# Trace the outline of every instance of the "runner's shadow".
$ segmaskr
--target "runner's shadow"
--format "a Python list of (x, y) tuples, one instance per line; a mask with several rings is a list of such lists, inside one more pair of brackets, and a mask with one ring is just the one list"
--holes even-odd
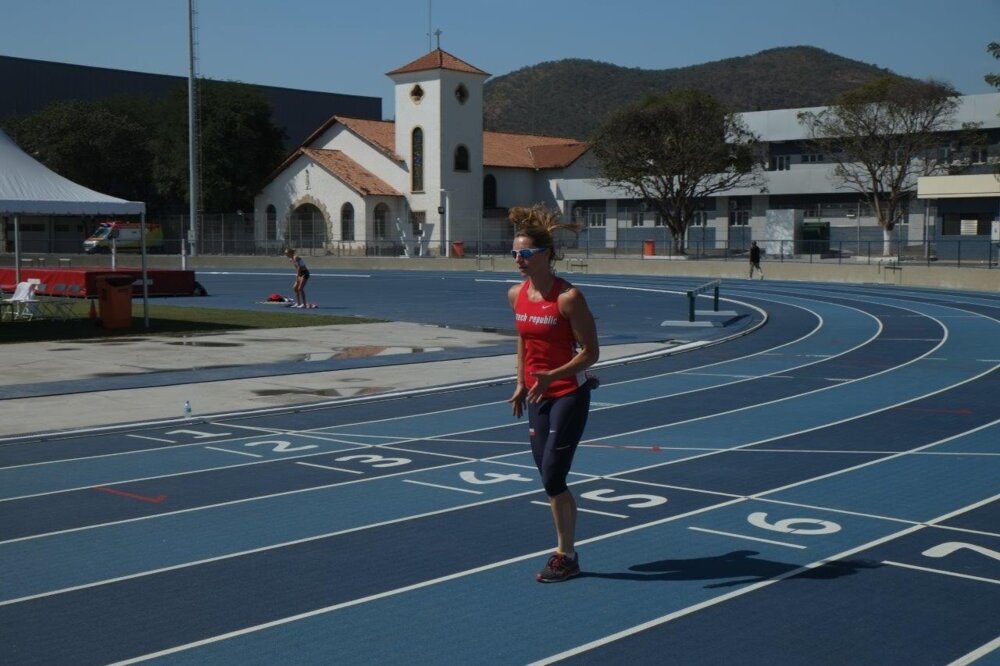
[[(721, 581), (705, 586), (711, 588), (730, 587), (759, 582), (778, 577), (800, 568), (800, 565), (757, 558), (758, 551), (740, 550), (713, 557), (682, 559), (666, 559), (635, 565), (629, 568), (630, 573), (622, 572), (607, 573), (582, 571), (579, 577), (589, 577), (637, 581), (661, 581), (665, 582), (693, 580)], [(876, 563), (855, 560), (830, 563), (799, 574), (794, 579), (826, 580), (853, 574), (862, 569), (880, 566)]]

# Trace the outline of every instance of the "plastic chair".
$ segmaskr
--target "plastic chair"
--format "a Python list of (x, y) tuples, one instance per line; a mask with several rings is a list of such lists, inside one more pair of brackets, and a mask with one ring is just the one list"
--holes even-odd
[(18, 283), (12, 296), (4, 301), (11, 309), (11, 318), (16, 320), (19, 319), (31, 320), (38, 315), (38, 311), (39, 301), (33, 297), (39, 283), (38, 281), (30, 281)]

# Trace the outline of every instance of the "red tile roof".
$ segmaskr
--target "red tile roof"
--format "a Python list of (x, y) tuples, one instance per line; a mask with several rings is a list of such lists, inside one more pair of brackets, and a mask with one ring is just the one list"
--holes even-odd
[[(566, 167), (580, 157), (590, 147), (585, 143), (574, 139), (534, 135), (493, 132), (486, 131), (483, 136), (484, 166), (539, 169)], [(371, 121), (337, 117), (339, 121), (366, 141), (399, 160), (404, 161), (395, 156), (395, 124), (391, 121)]]
[[(483, 135), (484, 166), (496, 167), (537, 169), (562, 168), (570, 165), (588, 150), (588, 144), (575, 139), (546, 136), (486, 131)], [(405, 163), (404, 159), (396, 154), (395, 137), (395, 123), (391, 121), (379, 121), (333, 116), (307, 138), (303, 146), (287, 157), (283, 162), (266, 180), (265, 184), (270, 182), (306, 150), (321, 152), (340, 152), (305, 148), (334, 124), (339, 123), (374, 148), (399, 164)]]
[(588, 145), (575, 139), (523, 134), (492, 132), (484, 132), (484, 166), (543, 169), (548, 168), (561, 168), (569, 165), (587, 151)]
[(405, 161), (395, 153), (395, 123), (390, 121), (377, 121), (336, 116), (335, 119), (355, 134), (394, 160), (401, 163)]
[[(394, 123), (390, 121), (378, 121), (345, 117), (336, 115), (331, 117), (305, 139), (301, 147), (308, 147), (328, 129), (336, 123), (342, 124), (356, 135), (393, 160), (401, 164), (404, 160), (395, 153), (395, 137)], [(279, 167), (279, 171), (285, 167), (289, 161), (295, 157), (294, 153)]]
[(328, 150), (304, 148), (299, 151), (336, 177), (353, 190), (364, 196), (374, 195), (389, 196), (402, 196), (399, 192), (339, 150)]
[(408, 64), (387, 73), (388, 76), (406, 73), (442, 69), (490, 76), (489, 74), (467, 63), (440, 49), (436, 49)]

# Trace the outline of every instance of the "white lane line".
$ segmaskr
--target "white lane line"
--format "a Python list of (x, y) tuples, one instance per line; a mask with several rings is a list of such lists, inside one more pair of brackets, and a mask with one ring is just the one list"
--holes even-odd
[(799, 549), (806, 549), (806, 546), (746, 535), (704, 528), (689, 526), (688, 529), (695, 531), (703, 532), (718, 535), (760, 542), (787, 547)]
[[(0, 468), (6, 470), (38, 466), (96, 460), (121, 456), (160, 454), (168, 450), (165, 448), (152, 450), (148, 449), (140, 449), (93, 455), (87, 455), (71, 458), (66, 458), (27, 463), (7, 466)], [(203, 439), (219, 436), (213, 434), (209, 436), (182, 443), (178, 442), (170, 442), (177, 445), (170, 447), (168, 451), (176, 451), (184, 448), (199, 447), (204, 445)], [(228, 439), (214, 442), (216, 444), (247, 441), (253, 437), (246, 435), (235, 435)], [(285, 431), (268, 434), (291, 435), (298, 435), (303, 437), (328, 441), (321, 437), (306, 433), (297, 433), (293, 431)], [(354, 446), (368, 446), (365, 444), (355, 444)]]
[(259, 458), (263, 458), (263, 456), (259, 454), (255, 454), (247, 452), (235, 451), (230, 450), (211, 446), (204, 446), (203, 448), (221, 452), (223, 452), (251, 457)]
[(758, 375), (734, 374), (710, 373), (679, 371), (678, 375), (691, 376), (718, 377), (724, 378), (745, 379), (772, 378), (793, 379), (795, 376), (774, 374)]
[[(246, 271), (208, 271), (198, 270), (199, 273), (205, 275), (233, 275), (238, 276), (242, 275), (261, 276), (283, 276), (287, 277), (287, 272), (281, 273)], [(321, 272), (314, 270), (310, 270), (310, 276), (327, 277), (358, 278), (371, 278), (371, 274), (341, 274), (337, 273)]]
[(349, 473), (359, 475), (364, 474), (361, 471), (348, 469), (313, 463), (305, 462), (297, 462), (296, 464), (313, 467), (336, 471)]
[[(186, 470), (181, 472), (123, 479), (106, 480), (99, 483), (95, 482), (80, 486), (63, 488), (44, 492), (0, 498), (0, 503), (51, 495), (55, 495), (89, 489), (95, 485), (122, 484), (159, 479), (179, 477), (255, 465), (262, 465), (291, 460), (329, 455), (333, 453), (342, 453), (373, 448), (370, 445), (360, 444), (353, 449), (344, 449), (337, 451), (320, 451), (278, 458), (265, 459), (257, 461), (204, 467)], [(200, 443), (182, 445), (209, 448)], [(234, 451), (219, 449), (233, 453)]]
[(763, 498), (769, 494), (776, 493), (817, 481), (849, 473), (867, 467), (880, 464), (929, 449), (933, 447), (997, 425), (1000, 419), (992, 421), (976, 428), (960, 433), (902, 452), (849, 467), (808, 479), (796, 482), (777, 488), (758, 493), (750, 497), (757, 499)]
[[(258, 625), (244, 628), (190, 643), (173, 647), (112, 664), (111, 666), (124, 666), (188, 650), (252, 633), (333, 612), (346, 608), (402, 594), (524, 561), (551, 554), (551, 548), (534, 552), (466, 570), (448, 574), (444, 576), (360, 598), (282, 618)], [(734, 500), (661, 519), (648, 524), (629, 527), (603, 535), (579, 541), (579, 545), (599, 541), (653, 526), (678, 520), (726, 506), (740, 500)], [(537, 493), (537, 490), (519, 494), (521, 496)], [(470, 506), (489, 503), (496, 500), (487, 500)], [(0, 602), (1, 607), (9, 602)], [(798, 569), (789, 574), (798, 573)]]
[[(391, 398), (419, 396), (439, 392), (444, 389), (454, 390), (487, 386), (513, 381), (512, 375), (424, 388), (392, 391), (375, 395), (336, 399), (307, 404), (309, 411), (377, 401)], [(768, 319), (766, 311), (759, 307), (733, 299), (720, 299), (727, 302), (738, 303), (759, 313), (764, 320), (752, 329), (712, 341), (699, 341), (666, 348), (662, 350), (602, 361), (595, 364), (593, 368), (611, 367), (639, 360), (676, 355), (680, 352), (700, 347), (717, 345), (742, 336), (764, 325)], [(78, 435), (100, 432), (111, 432), (125, 428), (164, 426), (185, 424), (189, 421), (183, 417), (142, 422), (56, 431), (60, 435)], [(215, 414), (210, 416), (206, 423), (220, 422), (228, 417), (245, 417), (255, 415), (280, 414), (289, 412), (290, 406), (282, 406)], [(611, 285), (588, 285), (603, 288), (681, 294), (686, 292)], [(779, 345), (773, 349), (779, 349), (800, 342), (817, 333), (822, 326), (822, 318), (812, 312), (819, 320), (817, 326), (802, 337)], [(0, 442), (37, 439), (54, 433), (38, 432), (6, 438), (0, 437)], [(700, 367), (710, 367), (754, 357), (767, 352), (757, 352), (741, 357), (712, 363)], [(781, 304), (811, 312), (802, 305), (778, 300)], [(351, 424), (347, 426), (394, 420), (389, 418)], [(487, 282), (513, 282), (508, 280), (475, 280)], [(664, 373), (651, 378), (669, 375), (673, 373)], [(862, 313), (874, 319), (869, 313)], [(499, 404), (506, 401), (485, 404)]]
[(977, 576), (955, 572), (933, 568), (914, 565), (888, 560), (883, 560), (882, 564), (894, 566), (924, 572), (938, 574), (972, 580), (980, 582), (985, 582), (1000, 585), (1000, 580)]
[[(135, 573), (117, 577), (39, 593), (22, 597), (0, 601), (0, 607), (57, 595), (145, 577), (162, 573), (190, 568), (212, 563), (317, 541), (330, 538), (438, 515), (464, 510), (479, 506), (523, 497), (538, 493), (537, 488), (529, 491), (431, 511), (340, 530), (226, 554)], [(329, 486), (349, 485), (388, 477), (372, 477)], [(550, 551), (540, 551), (527, 556), (523, 556), (510, 561), (524, 560)], [(192, 509), (175, 512), (182, 513), (192, 511)], [(240, 500), (232, 503), (239, 503), (245, 500)]]
[[(429, 387), (386, 392), (375, 395), (336, 399), (308, 404), (307, 408), (311, 411), (332, 407), (367, 403), (399, 397), (410, 397), (436, 393), (445, 388), (453, 390), (493, 385), (513, 381), (513, 375)], [(763, 326), (768, 320), (767, 312), (759, 307), (729, 298), (721, 298), (726, 302), (737, 303), (759, 313), (763, 320), (751, 329), (711, 341), (698, 341), (650, 352), (597, 362), (593, 367), (597, 368), (618, 366), (639, 360), (670, 356), (704, 346), (714, 346), (743, 336)], [(187, 419), (182, 417), (141, 422), (17, 435), (9, 438), (0, 437), (0, 443), (36, 439), (55, 434), (62, 436), (104, 432), (112, 432), (126, 428), (178, 425), (186, 423)], [(287, 413), (295, 406), (282, 406), (213, 414), (204, 422), (209, 423), (230, 417), (243, 418), (248, 416)], [(599, 288), (651, 291), (665, 293), (682, 294), (686, 292), (635, 288), (612, 285), (591, 285)], [(818, 326), (801, 338), (779, 345), (776, 349), (804, 340), (817, 332), (822, 326)], [(757, 352), (746, 356), (706, 365), (716, 365), (755, 356), (764, 352)], [(776, 301), (790, 307), (806, 310), (803, 306), (782, 301)], [(513, 282), (508, 280), (475, 280), (489, 282)], [(371, 277), (368, 275), (360, 275), (356, 277)]]
[[(686, 462), (731, 451), (735, 451), (816, 431), (857, 420), (893, 409), (945, 392), (974, 381), (994, 371), (995, 367), (955, 383), (921, 395), (911, 396), (902, 401), (888, 404), (872, 410), (808, 428), (720, 450), (659, 463), (632, 470), (617, 472), (609, 477)], [(752, 405), (657, 426), (653, 426), (620, 433), (606, 439), (660, 430), (665, 431), (669, 428), (758, 408), (797, 399), (804, 396), (820, 393), (838, 387), (827, 387)], [(947, 441), (972, 433), (1000, 422), (994, 421), (934, 443), (906, 451), (868, 464), (884, 461), (912, 452), (916, 452)], [(869, 377), (874, 377), (922, 360), (918, 357), (901, 365), (881, 371)], [(850, 382), (861, 381), (868, 377), (862, 377)], [(850, 469), (855, 469), (866, 465), (860, 465)]]
[(989, 642), (969, 653), (950, 663), (948, 666), (966, 666), (977, 661), (1000, 647), (1000, 635), (997, 638)]
[(742, 588), (679, 610), (565, 651), (533, 662), (530, 666), (554, 663), (641, 632), (646, 630), (752, 592), (805, 572), (845, 558), (856, 553), (904, 536), (922, 528), (918, 526), (913, 526), (837, 554), (794, 569), (757, 583), (750, 584)]
[[(356, 480), (340, 481), (319, 486), (313, 486), (259, 496), (249, 497), (212, 504), (196, 506), (169, 512), (88, 525), (4, 540), (0, 540), (0, 546), (13, 543), (57, 536), (70, 533), (102, 528), (172, 516), (260, 501), (297, 494), (324, 490), (361, 483), (367, 483), (412, 473), (412, 469), (391, 474), (366, 477)], [(467, 464), (470, 459), (464, 459), (454, 462), (423, 468), (419, 471), (432, 471)], [(221, 467), (215, 469), (230, 469), (248, 466), (243, 464)], [(251, 464), (263, 464), (275, 461), (269, 460)], [(169, 478), (169, 474), (160, 478)]]
[(211, 421), (207, 421), (206, 424), (230, 428), (235, 428), (270, 434), (279, 434), (285, 431), (281, 429), (268, 427), (241, 425), (241, 424)]
[[(623, 519), (628, 519), (629, 515), (618, 514), (596, 510), (581, 508), (578, 507), (578, 512), (583, 512)], [(533, 500), (532, 504), (550, 508), (550, 504), (545, 502)]]
[(936, 342), (939, 340), (935, 338), (904, 338), (906, 337), (892, 338), (886, 337), (884, 338), (880, 338), (880, 341), (913, 341), (932, 342)]
[(480, 491), (437, 484), (409, 479), (404, 479), (401, 481), (408, 483), (437, 488), (480, 495), (484, 494), (483, 491)]
[(124, 436), (134, 438), (148, 440), (166, 443), (178, 443), (174, 440), (172, 440), (147, 436), (128, 433)]

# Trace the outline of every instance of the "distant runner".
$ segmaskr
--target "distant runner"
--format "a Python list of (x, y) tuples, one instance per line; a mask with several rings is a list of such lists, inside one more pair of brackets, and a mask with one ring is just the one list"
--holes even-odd
[(750, 269), (749, 276), (752, 280), (755, 268), (760, 274), (760, 280), (764, 279), (763, 271), (760, 265), (760, 259), (761, 253), (756, 241), (753, 241), (749, 253)]
[(285, 256), (288, 257), (296, 269), (296, 278), (293, 287), (296, 303), (290, 306), (293, 308), (308, 308), (305, 291), (305, 286), (309, 279), (310, 273), (303, 258), (297, 255), (294, 249), (290, 248), (285, 250)]

